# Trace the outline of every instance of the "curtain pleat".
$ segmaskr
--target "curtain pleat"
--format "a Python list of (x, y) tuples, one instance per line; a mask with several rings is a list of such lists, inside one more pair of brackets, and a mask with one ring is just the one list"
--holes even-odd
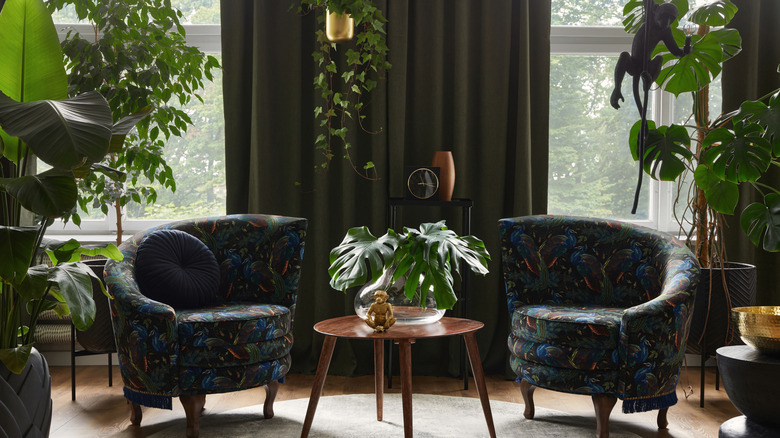
[[(780, 3), (776, 0), (732, 0), (740, 8), (729, 26), (738, 29), (742, 37), (742, 51), (732, 59), (724, 63), (722, 78), (723, 100), (723, 111), (727, 112), (738, 109), (742, 102), (759, 98), (780, 87), (780, 74), (777, 69), (780, 62)], [(725, 232), (725, 238), (728, 261), (752, 263), (757, 266), (757, 305), (780, 305), (780, 291), (777, 287), (780, 282), (780, 253), (770, 253), (754, 246), (741, 229), (739, 219), (741, 211), (752, 202), (760, 201), (760, 194), (752, 187), (742, 184), (739, 204), (736, 208), (736, 214), (727, 217), (727, 228)], [(774, 166), (760, 181), (776, 188), (780, 186), (780, 173)]]
[[(474, 199), (471, 233), (484, 240), (491, 255), (490, 274), (483, 278), (472, 276), (468, 315), (487, 324), (477, 335), (486, 371), (504, 373), (507, 359), (508, 316), (501, 273), (497, 226), (498, 218), (546, 212), (547, 182), (550, 0), (430, 1), (377, 0), (376, 5), (385, 12), (389, 59), (393, 66), (367, 103), (365, 125), (379, 134), (366, 134), (353, 124), (348, 128), (354, 161), (360, 166), (369, 159), (376, 164), (380, 181), (367, 181), (354, 172), (338, 148), (327, 172), (314, 172), (318, 157), (313, 145), (319, 127), (312, 114), (320, 99), (312, 84), (316, 68), (311, 58), (318, 24), (313, 14), (300, 16), (289, 10), (290, 3), (273, 0), (232, 0), (221, 3), (226, 137), (227, 213), (252, 212), (300, 216), (310, 219), (294, 329), (293, 371), (313, 374), (323, 338), (312, 331), (314, 322), (351, 313), (355, 291), (338, 292), (328, 288), (328, 252), (339, 243), (349, 227), (366, 225), (378, 236), (387, 229), (387, 197), (404, 197), (404, 166), (430, 164), (436, 150), (451, 150), (456, 164), (455, 197)], [(460, 339), (420, 340), (412, 353), (416, 375), (455, 375), (459, 372)], [(338, 341), (330, 372), (345, 375), (373, 373), (372, 345), (369, 341)], [(399, 226), (416, 227), (421, 223), (446, 219), (449, 227), (460, 234), (462, 225), (459, 208), (421, 208), (401, 206), (398, 217)]]

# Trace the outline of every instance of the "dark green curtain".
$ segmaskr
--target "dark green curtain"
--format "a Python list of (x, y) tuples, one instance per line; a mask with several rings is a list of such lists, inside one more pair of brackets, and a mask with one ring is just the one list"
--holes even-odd
[[(776, 0), (732, 0), (740, 9), (729, 26), (738, 29), (742, 37), (742, 52), (724, 64), (722, 81), (723, 95), (723, 110), (727, 112), (737, 109), (743, 101), (757, 99), (780, 87), (780, 74), (778, 70), (780, 59), (780, 3)], [(757, 305), (780, 305), (780, 291), (777, 287), (780, 282), (780, 254), (766, 252), (752, 245), (739, 225), (739, 213), (727, 218), (728, 226), (725, 237), (728, 260), (756, 264), (758, 276)], [(758, 192), (751, 187), (743, 185), (736, 211), (740, 212), (750, 203), (760, 199)], [(770, 173), (762, 177), (761, 182), (780, 188), (780, 173), (777, 168), (773, 168)]]
[[(445, 1), (376, 1), (389, 21), (386, 28), (392, 68), (371, 98), (366, 117), (367, 129), (382, 131), (375, 135), (363, 134), (355, 125), (349, 128), (357, 162), (375, 161), (380, 181), (367, 181), (356, 174), (338, 151), (327, 172), (313, 172), (318, 153), (312, 145), (319, 125), (312, 117), (318, 97), (313, 89), (316, 16), (299, 16), (289, 10), (290, 3), (273, 0), (232, 0), (221, 3), (226, 140), (227, 212), (258, 212), (306, 217), (310, 220), (294, 330), (293, 371), (310, 373), (314, 371), (323, 339), (311, 329), (316, 321), (352, 313), (353, 290), (343, 294), (328, 288), (328, 254), (350, 227), (366, 225), (377, 235), (387, 229), (387, 197), (402, 197), (404, 165), (429, 165), (436, 150), (452, 150), (456, 167), (455, 197), (473, 199), (472, 234), (484, 240), (493, 257), (488, 277), (471, 279), (469, 316), (487, 324), (477, 337), (487, 372), (505, 372), (508, 319), (501, 275), (497, 228), (498, 218), (546, 212), (547, 182), (550, 2), (537, 0)], [(459, 339), (421, 341), (412, 351), (416, 374), (454, 375), (458, 372)], [(346, 375), (372, 373), (372, 346), (369, 342), (338, 341), (330, 372)], [(399, 225), (415, 227), (421, 222), (445, 219), (453, 230), (461, 231), (459, 209), (401, 207)]]

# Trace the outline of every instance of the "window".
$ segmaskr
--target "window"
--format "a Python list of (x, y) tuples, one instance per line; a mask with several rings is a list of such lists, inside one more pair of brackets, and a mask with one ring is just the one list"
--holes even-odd
[[(610, 106), (609, 98), (614, 86), (614, 66), (621, 51), (630, 51), (633, 35), (626, 34), (622, 26), (624, 0), (553, 0), (551, 40), (550, 145), (548, 211), (552, 214), (569, 214), (620, 219), (675, 233), (680, 228), (674, 218), (674, 200), (678, 193), (677, 182), (657, 182), (644, 173), (637, 213), (632, 216), (631, 211), (638, 174), (638, 164), (631, 156), (628, 141), (630, 128), (639, 118), (631, 90), (632, 78), (627, 75), (623, 82), (622, 93), (625, 99), (618, 111)], [(653, 86), (648, 107), (649, 117), (659, 123), (682, 122), (689, 112), (691, 104)], [(711, 101), (720, 102), (719, 78), (711, 87)], [(703, 0), (695, 0), (690, 5), (707, 3)], [(678, 191), (685, 196), (688, 190), (684, 187)], [(678, 206), (678, 214), (683, 214), (682, 208)]]
[[(173, 137), (167, 142), (164, 157), (173, 170), (177, 187), (176, 193), (153, 184), (158, 194), (157, 201), (152, 205), (129, 203), (123, 214), (122, 225), (125, 233), (131, 233), (161, 223), (176, 219), (225, 214), (224, 141), (224, 124), (221, 79), (221, 71), (214, 71), (214, 82), (205, 82), (205, 89), (199, 92), (205, 103), (196, 100), (181, 109), (187, 113), (194, 123), (183, 137)], [(195, 46), (207, 53), (214, 54), (221, 62), (219, 0), (172, 0), (172, 6), (180, 10), (188, 44)], [(89, 237), (83, 236), (81, 240), (103, 240), (100, 236), (105, 235), (108, 241), (116, 231), (116, 213), (110, 209), (107, 216), (98, 210), (87, 215), (82, 213), (82, 223), (80, 228), (71, 223), (61, 226), (53, 225), (50, 229), (50, 234), (94, 235)], [(94, 31), (88, 23), (77, 23), (77, 16), (71, 5), (52, 15), (63, 39), (67, 33), (67, 28), (74, 28), (83, 35), (89, 35)]]

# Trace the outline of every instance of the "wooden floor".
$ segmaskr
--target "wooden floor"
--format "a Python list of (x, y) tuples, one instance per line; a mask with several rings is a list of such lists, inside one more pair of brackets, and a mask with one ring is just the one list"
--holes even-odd
[[(111, 436), (130, 437), (145, 437), (170, 425), (170, 421), (184, 418), (183, 408), (175, 399), (173, 411), (144, 408), (142, 425), (138, 427), (130, 425), (128, 408), (123, 397), (118, 368), (114, 367), (114, 386), (108, 387), (107, 366), (79, 366), (77, 370), (77, 400), (71, 402), (70, 367), (52, 367), (52, 395), (54, 411), (50, 436), (56, 438), (81, 438)], [(717, 437), (719, 427), (722, 422), (740, 414), (732, 405), (723, 388), (715, 390), (715, 369), (710, 367), (706, 369), (705, 408), (699, 408), (699, 368), (684, 369), (678, 389), (679, 402), (669, 410), (669, 430), (657, 430), (655, 411), (647, 413), (623, 414), (618, 403), (611, 416), (611, 422), (622, 426), (643, 437)], [(535, 392), (536, 405), (573, 414), (593, 417), (595, 433), (595, 418), (590, 397), (560, 393), (540, 389)], [(212, 415), (228, 410), (263, 403), (265, 392), (261, 387), (252, 390), (207, 396), (205, 415)], [(462, 379), (414, 376), (413, 381), (414, 393), (421, 393), (476, 398), (477, 394), (472, 380), (467, 391), (462, 389)], [(327, 376), (322, 396), (361, 393), (373, 393), (373, 376), (352, 377)], [(486, 380), (490, 399), (522, 404), (518, 384), (499, 376), (488, 376)], [(311, 375), (288, 375), (286, 383), (280, 387), (276, 401), (308, 398), (313, 380)], [(694, 394), (686, 399), (681, 387), (695, 386)], [(396, 376), (392, 389), (386, 389), (387, 393), (400, 392), (400, 381)], [(518, 416), (523, 414), (518, 407)], [(385, 405), (385, 410), (393, 408)]]

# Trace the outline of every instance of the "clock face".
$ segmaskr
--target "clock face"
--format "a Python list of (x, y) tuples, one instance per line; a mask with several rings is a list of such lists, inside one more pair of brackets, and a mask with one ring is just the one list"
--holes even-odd
[(433, 170), (426, 168), (418, 168), (410, 173), (407, 182), (408, 191), (417, 199), (429, 199), (438, 193), (439, 185), (439, 179)]

